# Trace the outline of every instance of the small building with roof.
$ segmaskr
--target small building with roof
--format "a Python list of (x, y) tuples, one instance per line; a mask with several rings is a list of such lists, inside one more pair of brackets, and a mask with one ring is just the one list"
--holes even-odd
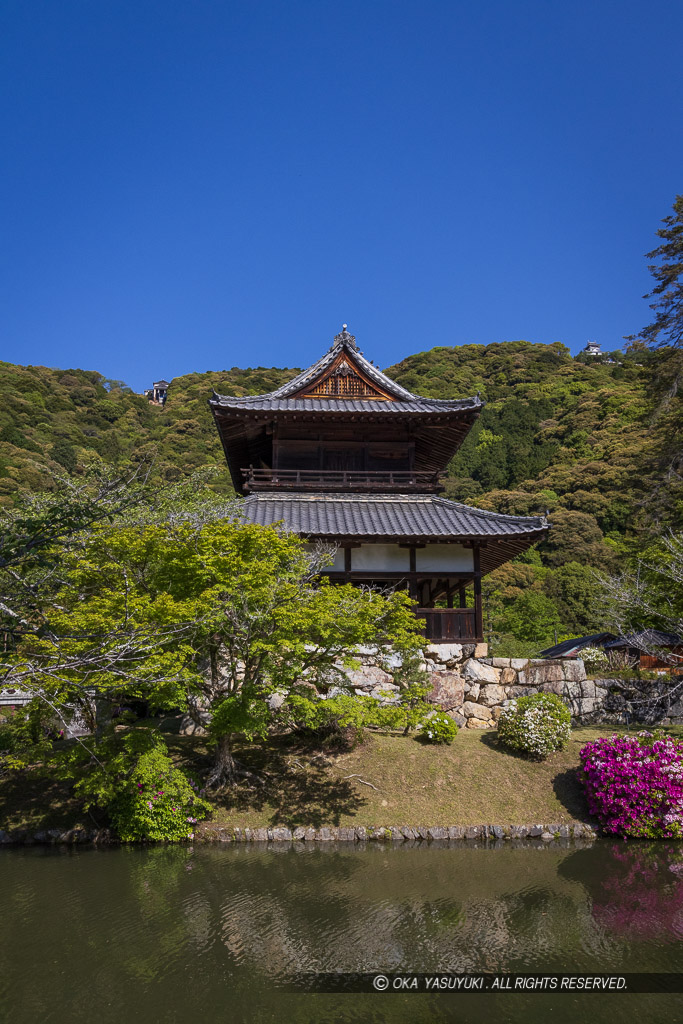
[(479, 396), (453, 400), (424, 398), (407, 391), (365, 359), (345, 325), (323, 357), (284, 386), (266, 395), (237, 397), (215, 394), (209, 401), (236, 492), (244, 496), (243, 515), (247, 522), (269, 525), (280, 524), (310, 541), (332, 542), (337, 552), (329, 572), (330, 580), (372, 586), (407, 588), (418, 604), (418, 615), (425, 620), (427, 637), (433, 641), (483, 641), (481, 577), (543, 538), (550, 526), (544, 516), (511, 516), (474, 508), (443, 498), (441, 477), (484, 406)]
[[(548, 659), (577, 658), (587, 648), (592, 647), (602, 649), (609, 659), (611, 655), (618, 655), (620, 660), (644, 670), (655, 670), (683, 666), (683, 639), (677, 634), (649, 628), (621, 636), (608, 632), (598, 633), (570, 639), (539, 652), (539, 657)], [(617, 661), (617, 657), (612, 657), (612, 661)]]
[(164, 405), (166, 401), (170, 382), (163, 379), (152, 383), (152, 388), (145, 390), (144, 394), (148, 399), (151, 402), (155, 404)]

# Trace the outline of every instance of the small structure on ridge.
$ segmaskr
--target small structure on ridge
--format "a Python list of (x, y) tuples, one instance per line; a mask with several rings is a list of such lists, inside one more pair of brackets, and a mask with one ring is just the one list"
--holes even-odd
[(164, 406), (166, 399), (170, 382), (163, 379), (153, 383), (153, 388), (144, 390), (144, 394), (151, 403)]

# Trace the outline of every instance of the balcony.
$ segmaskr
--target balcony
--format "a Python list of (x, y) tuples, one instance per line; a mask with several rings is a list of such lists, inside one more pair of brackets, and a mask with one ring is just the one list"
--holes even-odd
[(481, 642), (484, 636), (478, 635), (477, 626), (476, 608), (415, 608), (415, 615), (425, 621), (425, 637), (434, 642)]
[(270, 469), (249, 467), (241, 470), (244, 481), (244, 489), (247, 493), (262, 490), (322, 491), (334, 492), (338, 491), (396, 493), (416, 492), (421, 493), (436, 493), (443, 490), (440, 480), (441, 474), (430, 472), (402, 470), (398, 471), (342, 470), (320, 469)]

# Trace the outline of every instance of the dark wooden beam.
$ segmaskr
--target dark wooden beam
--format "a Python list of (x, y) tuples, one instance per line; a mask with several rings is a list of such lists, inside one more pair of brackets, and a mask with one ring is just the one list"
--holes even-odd
[(475, 611), (475, 629), (478, 637), (483, 636), (483, 616), (482, 597), (481, 578), (482, 580), (480, 557), (480, 550), (478, 546), (474, 548), (474, 568), (475, 572), (474, 579)]

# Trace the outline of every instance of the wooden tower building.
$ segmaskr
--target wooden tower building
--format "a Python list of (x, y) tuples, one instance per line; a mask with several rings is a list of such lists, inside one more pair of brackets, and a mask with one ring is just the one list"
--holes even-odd
[[(418, 613), (426, 622), (426, 636), (434, 641), (479, 641), (483, 639), (481, 577), (543, 538), (548, 528), (546, 518), (503, 515), (474, 508), (442, 498), (440, 478), (483, 407), (479, 397), (456, 400), (429, 399), (412, 394), (387, 377), (361, 354), (345, 326), (327, 353), (314, 365), (274, 392), (258, 396), (234, 397), (214, 394), (210, 402), (236, 491), (245, 496), (243, 505), (246, 521), (267, 525), (278, 523), (307, 539), (331, 542), (338, 548), (329, 576), (335, 581), (407, 588), (419, 604)], [(473, 588), (473, 600), (467, 608), (467, 588)]]

